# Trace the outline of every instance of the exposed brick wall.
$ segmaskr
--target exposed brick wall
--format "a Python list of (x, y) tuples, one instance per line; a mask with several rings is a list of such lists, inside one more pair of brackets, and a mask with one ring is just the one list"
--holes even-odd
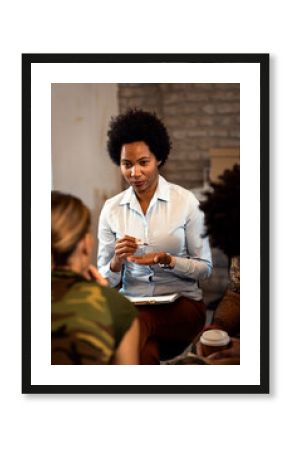
[(240, 146), (239, 138), (240, 132), (240, 84), (181, 84), (119, 84), (119, 98), (120, 112), (124, 112), (129, 107), (137, 107), (149, 111), (154, 111), (164, 122), (168, 129), (173, 145), (169, 160), (161, 171), (168, 180), (190, 189), (202, 185), (205, 173), (209, 165), (209, 159), (208, 152), (210, 148), (231, 148)]

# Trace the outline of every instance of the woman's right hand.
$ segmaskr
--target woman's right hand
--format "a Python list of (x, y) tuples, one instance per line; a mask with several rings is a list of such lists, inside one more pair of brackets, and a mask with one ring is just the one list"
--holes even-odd
[(120, 272), (122, 267), (122, 265), (127, 259), (127, 257), (133, 255), (136, 251), (138, 247), (138, 245), (136, 242), (136, 238), (126, 235), (125, 236), (117, 240), (116, 239), (115, 248), (115, 253), (111, 261), (110, 267), (113, 272)]

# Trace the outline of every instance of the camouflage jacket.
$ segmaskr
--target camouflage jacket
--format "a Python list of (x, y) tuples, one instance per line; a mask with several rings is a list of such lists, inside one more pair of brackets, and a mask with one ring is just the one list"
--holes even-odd
[(99, 286), (96, 282), (85, 280), (81, 275), (61, 269), (52, 270), (52, 298), (51, 321), (51, 364), (111, 364), (115, 350), (118, 346), (122, 338), (131, 325), (137, 313), (136, 308), (126, 299), (113, 289)]

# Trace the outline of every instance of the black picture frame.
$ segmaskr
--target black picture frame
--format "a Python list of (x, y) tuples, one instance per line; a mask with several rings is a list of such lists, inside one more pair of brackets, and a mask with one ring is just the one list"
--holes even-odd
[[(229, 394), (269, 393), (269, 54), (234, 54), (227, 54), (22, 54), (22, 61), (22, 393), (48, 393), (121, 394)], [(47, 64), (45, 63), (66, 64), (75, 63), (80, 64), (87, 63), (117, 63), (121, 64), (134, 63), (186, 63), (190, 64), (203, 63), (207, 64), (224, 63), (231, 63), (258, 64), (260, 69), (260, 221), (260, 383), (253, 385), (246, 384), (230, 385), (217, 385), (213, 384), (203, 385), (73, 385), (38, 385), (32, 384), (31, 375), (31, 70), (32, 64)]]

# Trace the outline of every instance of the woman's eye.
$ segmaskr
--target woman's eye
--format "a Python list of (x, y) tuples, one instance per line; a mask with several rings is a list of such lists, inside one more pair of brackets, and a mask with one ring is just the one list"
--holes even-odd
[(142, 166), (144, 166), (148, 164), (148, 161), (141, 161), (140, 164)]

